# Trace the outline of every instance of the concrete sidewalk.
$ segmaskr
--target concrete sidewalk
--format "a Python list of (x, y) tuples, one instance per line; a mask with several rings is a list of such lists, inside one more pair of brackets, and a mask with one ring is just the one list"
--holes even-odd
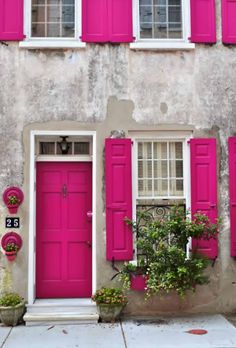
[[(178, 347), (185, 348), (236, 348), (236, 328), (221, 315), (214, 315), (212, 316), (195, 316), (170, 319), (171, 318), (153, 319), (148, 321), (138, 320), (123, 321), (122, 323), (112, 324), (88, 324), (74, 325), (48, 326), (37, 326), (31, 327), (19, 326), (12, 328), (0, 327), (0, 348), (89, 348), (135, 348), (139, 347), (152, 348), (174, 348)], [(203, 329), (208, 332), (203, 335), (194, 335), (187, 332), (193, 329)]]

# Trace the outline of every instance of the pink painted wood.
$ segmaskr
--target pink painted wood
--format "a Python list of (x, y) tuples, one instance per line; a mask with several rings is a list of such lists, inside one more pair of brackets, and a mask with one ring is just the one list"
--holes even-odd
[(148, 279), (146, 275), (131, 275), (131, 282), (130, 286), (132, 290), (137, 291), (144, 291), (147, 286), (147, 281)]
[(36, 298), (57, 298), (90, 297), (92, 289), (92, 226), (91, 219), (87, 219), (87, 212), (91, 210), (92, 206), (92, 190), (91, 183), (92, 167), (91, 163), (54, 163), (42, 162), (37, 164), (37, 194), (36, 223), (37, 227), (36, 236)]
[(125, 217), (132, 218), (132, 188), (131, 165), (131, 139), (114, 139), (108, 138), (105, 143), (106, 163), (106, 224), (107, 246), (107, 259), (110, 260), (133, 260), (133, 239), (132, 230), (124, 221)]
[(82, 3), (82, 41), (87, 42), (108, 42), (109, 40), (108, 32), (107, 5), (107, 0), (83, 0)]
[(108, 10), (109, 32), (109, 42), (133, 42), (133, 34), (132, 27), (133, 29), (132, 18), (132, 0), (108, 0)]
[(230, 221), (231, 241), (231, 255), (232, 257), (236, 257), (236, 137), (230, 137), (228, 142), (229, 150), (229, 184), (230, 206)]
[[(217, 216), (217, 177), (216, 144), (216, 139), (210, 138), (204, 139), (190, 139), (191, 163), (191, 205), (192, 217), (195, 213), (200, 212), (208, 216), (211, 222), (215, 223)], [(192, 247), (194, 251), (195, 249), (212, 259), (216, 258), (218, 253), (217, 240), (212, 238), (208, 241), (202, 239), (200, 240), (192, 239)]]
[(10, 41), (10, 40), (14, 41), (18, 41), (23, 40), (24, 37), (23, 32), (23, 0), (0, 0), (0, 40)]
[(190, 0), (191, 14), (191, 42), (198, 43), (216, 43), (216, 25), (215, 4), (215, 0)]
[(87, 42), (129, 42), (133, 41), (132, 26), (132, 0), (87, 0), (82, 2), (82, 41)]
[(222, 39), (223, 43), (228, 44), (236, 44), (236, 1), (234, 0), (222, 0)]

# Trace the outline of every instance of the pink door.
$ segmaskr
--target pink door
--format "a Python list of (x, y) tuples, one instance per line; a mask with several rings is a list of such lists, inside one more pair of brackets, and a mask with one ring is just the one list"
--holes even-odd
[(87, 212), (91, 211), (92, 205), (92, 163), (81, 163), (42, 162), (37, 164), (36, 219), (36, 298), (57, 298), (90, 297), (92, 285), (92, 228), (91, 217), (87, 216)]

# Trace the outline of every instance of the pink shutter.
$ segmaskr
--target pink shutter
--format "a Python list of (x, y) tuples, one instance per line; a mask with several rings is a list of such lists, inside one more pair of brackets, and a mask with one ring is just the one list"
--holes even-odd
[[(192, 216), (197, 212), (201, 212), (208, 216), (211, 222), (216, 222), (217, 214), (217, 176), (216, 153), (216, 139), (190, 139), (191, 165), (191, 206)], [(217, 239), (211, 239), (208, 241), (202, 239), (200, 240), (192, 239), (192, 246), (193, 250), (197, 250), (212, 259), (217, 257)]]
[(233, 137), (229, 138), (229, 183), (230, 205), (230, 219), (231, 239), (231, 255), (232, 257), (236, 257), (236, 137)]
[(216, 25), (215, 4), (215, 0), (190, 0), (191, 14), (191, 42), (200, 43), (216, 43)]
[(234, 0), (222, 0), (222, 39), (223, 43), (230, 44), (235, 44), (236, 42), (236, 1)]
[(108, 38), (108, 28), (107, 11), (108, 13), (107, 4), (107, 0), (82, 0), (82, 41), (87, 42), (105, 42), (109, 41)]
[(133, 41), (132, 24), (132, 0), (108, 0), (108, 10), (109, 32), (109, 42), (129, 42)]
[(0, 0), (0, 40), (10, 41), (10, 40), (14, 41), (18, 41), (23, 40), (24, 37), (23, 32), (23, 0)]
[(132, 229), (125, 223), (124, 219), (125, 217), (132, 218), (132, 187), (131, 164), (131, 139), (117, 139), (107, 138), (105, 144), (106, 190), (106, 223), (107, 245), (107, 260), (131, 260), (133, 257), (133, 240)]

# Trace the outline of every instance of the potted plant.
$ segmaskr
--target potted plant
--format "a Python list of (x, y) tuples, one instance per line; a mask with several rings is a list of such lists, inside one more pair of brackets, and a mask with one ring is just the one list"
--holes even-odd
[(9, 195), (8, 198), (7, 203), (7, 207), (10, 213), (13, 214), (17, 213), (19, 205), (21, 204), (21, 201), (20, 200), (16, 195), (12, 194), (13, 195)]
[(135, 263), (124, 263), (124, 265), (122, 269), (118, 274), (119, 276), (119, 280), (122, 281), (124, 290), (125, 289), (131, 289), (135, 291), (142, 291), (146, 290), (148, 277), (147, 272), (147, 266), (143, 260), (142, 261), (134, 264)]
[(2, 323), (7, 326), (16, 326), (22, 319), (25, 312), (25, 303), (24, 299), (17, 294), (15, 293), (5, 293), (0, 299), (0, 318)]
[(14, 244), (16, 243), (10, 242), (12, 243), (7, 243), (5, 247), (5, 254), (7, 258), (9, 261), (13, 261), (16, 257), (17, 253), (19, 249), (18, 245)]
[[(145, 256), (145, 273), (146, 279), (145, 289), (147, 297), (161, 291), (168, 292), (174, 290), (182, 297), (190, 290), (195, 291), (196, 285), (206, 284), (210, 279), (204, 273), (210, 261), (204, 256), (197, 253), (197, 250), (192, 250), (191, 255), (187, 258), (186, 251), (186, 247), (191, 237), (198, 239), (205, 239), (216, 238), (219, 227), (219, 219), (215, 223), (211, 223), (206, 215), (202, 214), (195, 214), (194, 218), (191, 220), (188, 213), (181, 207), (176, 206), (171, 208), (167, 218), (163, 219), (155, 219), (148, 209), (148, 211), (142, 211), (137, 213), (137, 221), (133, 221), (126, 219), (126, 222), (131, 225), (137, 237), (136, 243), (138, 254)], [(135, 269), (132, 269), (133, 265), (125, 264), (119, 273), (126, 289), (128, 284), (132, 285), (131, 276)]]
[(98, 313), (102, 322), (115, 322), (120, 316), (122, 311), (127, 303), (127, 298), (124, 294), (123, 290), (119, 288), (114, 288), (102, 287), (102, 288), (96, 291), (92, 298), (93, 301), (96, 302)]

